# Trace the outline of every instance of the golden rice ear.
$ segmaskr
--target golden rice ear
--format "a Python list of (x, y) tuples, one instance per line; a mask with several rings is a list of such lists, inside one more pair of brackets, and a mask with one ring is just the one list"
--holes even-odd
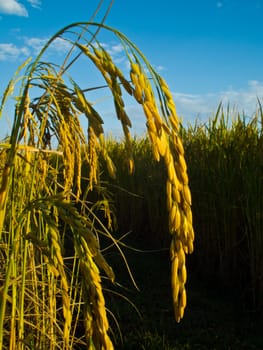
[(130, 174), (133, 174), (135, 170), (135, 167), (133, 158), (129, 158), (128, 161), (128, 169)]
[(109, 175), (112, 177), (110, 178), (116, 179), (116, 176), (117, 170), (115, 166), (113, 161), (112, 160), (108, 155), (106, 158), (106, 163)]
[[(189, 253), (193, 251), (193, 242), (194, 236), (193, 231), (191, 209), (191, 194), (188, 183), (187, 165), (184, 156), (184, 150), (182, 142), (179, 136), (179, 127), (180, 123), (178, 118), (174, 101), (168, 86), (164, 79), (156, 75), (150, 70), (157, 82), (156, 85), (159, 96), (160, 110), (157, 106), (156, 99), (147, 76), (138, 61), (130, 61), (130, 76), (133, 87), (133, 95), (137, 102), (142, 105), (146, 120), (147, 131), (151, 142), (154, 158), (158, 161), (163, 157), (167, 170), (167, 180), (166, 184), (167, 206), (169, 214), (169, 228), (171, 235), (171, 243), (170, 252), (172, 268), (172, 286), (176, 319), (178, 323), (183, 316), (186, 303), (186, 293), (184, 287), (186, 281), (185, 252)], [(175, 274), (175, 267), (178, 256), (181, 258), (180, 267)], [(174, 242), (180, 242), (181, 247), (179, 251), (175, 248)], [(179, 290), (184, 290), (180, 295)]]
[(0, 190), (0, 209), (1, 211), (4, 207), (6, 199), (9, 176), (10, 176), (10, 165), (6, 163), (3, 170), (2, 175), (2, 180)]
[[(85, 282), (84, 288), (84, 292), (88, 301), (89, 307), (90, 321), (85, 325), (89, 328), (86, 329), (86, 335), (89, 335), (88, 338), (92, 336), (92, 340), (98, 349), (113, 349), (113, 345), (108, 334), (109, 329), (109, 325), (107, 317), (105, 305), (105, 301), (102, 290), (101, 279), (99, 270), (88, 251), (87, 251), (85, 256), (80, 260), (80, 266), (82, 273), (83, 278)], [(90, 341), (91, 339), (86, 339)]]
[(89, 183), (91, 191), (93, 188), (93, 184), (96, 184), (98, 180), (98, 150), (99, 144), (95, 133), (92, 127), (90, 125), (88, 128), (88, 152), (89, 172)]

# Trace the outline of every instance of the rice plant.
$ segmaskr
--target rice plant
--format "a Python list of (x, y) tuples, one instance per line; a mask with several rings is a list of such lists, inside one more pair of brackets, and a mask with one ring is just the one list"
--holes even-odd
[(195, 259), (195, 268), (201, 278), (205, 278), (223, 291), (228, 293), (238, 301), (238, 305), (251, 313), (262, 313), (262, 211), (262, 110), (260, 100), (256, 113), (249, 117), (229, 107), (225, 108), (220, 104), (216, 114), (212, 115), (208, 123), (190, 125), (182, 131), (182, 136), (186, 150), (186, 158), (188, 163), (191, 180), (193, 198), (193, 214), (195, 218), (195, 229), (198, 233), (196, 245), (200, 248), (196, 250)]
[[(205, 123), (197, 122), (180, 128), (180, 132), (185, 148), (185, 155), (189, 170), (193, 199), (193, 214), (197, 235), (196, 246), (198, 247), (188, 263), (188, 268), (195, 277), (208, 287), (231, 298), (238, 309), (246, 312), (254, 317), (262, 315), (262, 212), (262, 110), (260, 100), (254, 115), (247, 116), (228, 106), (219, 105), (216, 113)], [(167, 248), (168, 243), (163, 233), (169, 231), (164, 210), (165, 204), (165, 191), (162, 185), (165, 180), (165, 165), (163, 161), (155, 163), (149, 140), (145, 137), (140, 138), (136, 137), (133, 141), (134, 158), (136, 162), (137, 173), (132, 177), (128, 177), (126, 171), (121, 168), (123, 143), (110, 140), (107, 151), (113, 156), (120, 170), (115, 180), (109, 184), (109, 189), (115, 188), (114, 196), (118, 222), (121, 232), (126, 228), (133, 230), (129, 241), (136, 243), (136, 247), (142, 249), (154, 249)], [(108, 179), (104, 170), (103, 179)]]
[[(140, 105), (145, 115), (148, 135), (155, 160), (164, 162), (167, 173), (166, 184), (167, 205), (171, 238), (171, 280), (175, 317), (178, 323), (183, 316), (186, 303), (186, 278), (185, 255), (193, 251), (194, 232), (192, 227), (191, 198), (183, 147), (179, 133), (180, 125), (171, 93), (166, 83), (152, 67), (140, 50), (122, 33), (101, 23), (82, 22), (68, 25), (50, 39), (33, 62), (26, 62), (19, 70), (4, 92), (0, 108), (1, 112), (13, 91), (18, 91), (10, 137), (1, 143), (0, 234), (1, 274), (0, 325), (0, 349), (76, 349), (84, 347), (88, 349), (113, 349), (107, 309), (105, 303), (102, 280), (115, 281), (115, 275), (102, 253), (101, 236), (107, 236), (125, 260), (118, 242), (105, 225), (93, 212), (94, 204), (87, 199), (89, 194), (96, 186), (100, 186), (100, 166), (99, 157), (103, 157), (110, 175), (114, 178), (118, 171), (105, 146), (103, 124), (104, 120), (89, 99), (87, 93), (90, 89), (81, 88), (75, 79), (69, 75), (69, 68), (77, 64), (79, 56), (84, 56), (101, 74), (111, 94), (115, 113), (122, 126), (125, 143), (123, 151), (129, 173), (134, 174), (136, 166), (133, 155), (133, 144), (130, 131), (132, 123), (125, 108), (125, 95), (129, 95)], [(97, 39), (97, 33), (101, 30), (107, 31), (122, 44), (129, 64), (128, 76), (123, 73), (109, 53)], [(59, 38), (72, 45), (62, 64), (45, 61), (45, 54)], [(82, 127), (79, 116), (85, 116), (88, 124), (87, 134)], [(106, 197), (104, 204), (107, 217), (111, 218), (110, 206)], [(83, 191), (82, 178), (88, 179), (87, 188)], [(83, 164), (86, 164), (87, 173), (83, 174)]]

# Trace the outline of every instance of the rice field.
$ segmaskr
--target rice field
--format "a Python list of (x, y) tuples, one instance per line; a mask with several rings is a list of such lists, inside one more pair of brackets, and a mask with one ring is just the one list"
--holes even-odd
[[(170, 272), (167, 268), (169, 252), (169, 227), (167, 223), (166, 194), (164, 183), (165, 175), (165, 165), (161, 162), (155, 164), (149, 141), (144, 137), (134, 139), (135, 174), (130, 177), (124, 167), (114, 183), (108, 184), (108, 189), (113, 195), (117, 216), (119, 238), (125, 232), (129, 233), (124, 241), (127, 247), (127, 255), (136, 267), (134, 273), (140, 280), (140, 286), (144, 292), (144, 300), (137, 299), (144, 312), (144, 320), (148, 326), (141, 334), (136, 333), (144, 325), (138, 326), (132, 327), (132, 323), (125, 327), (129, 339), (123, 348), (129, 348), (129, 341), (137, 341), (144, 348), (154, 348), (173, 349), (261, 349), (263, 344), (261, 333), (262, 321), (263, 269), (262, 212), (262, 110), (259, 102), (257, 113), (249, 117), (221, 105), (208, 122), (181, 127), (180, 134), (184, 144), (193, 201), (192, 207), (194, 228), (196, 233), (195, 248), (187, 263), (189, 279), (187, 284), (189, 309), (185, 320), (176, 327), (171, 325), (172, 310), (167, 303), (171, 295), (164, 292), (169, 282), (163, 276), (163, 271)], [(109, 140), (109, 153), (114, 155), (121, 169), (122, 158), (119, 154), (123, 144)], [(152, 318), (159, 324), (151, 325)], [(186, 338), (178, 334), (179, 328)], [(125, 314), (121, 314), (126, 325)], [(109, 180), (105, 174), (105, 184)], [(187, 332), (192, 335), (187, 339)], [(176, 333), (177, 340), (172, 337)], [(199, 338), (201, 332), (204, 338)]]
[[(263, 163), (262, 134), (262, 111), (260, 103), (255, 115), (250, 118), (228, 108), (224, 109), (220, 103), (216, 114), (211, 116), (210, 120), (203, 124), (198, 123), (181, 128), (180, 132), (185, 149), (185, 155), (188, 166), (190, 185), (193, 201), (192, 209), (194, 226), (196, 234), (196, 248), (191, 258), (192, 264), (191, 273), (198, 275), (233, 297), (242, 309), (257, 314), (262, 314), (262, 294), (263, 290), (262, 279), (263, 274), (262, 253), (263, 249), (262, 222), (263, 217), (262, 206), (262, 167)], [(131, 242), (135, 241), (145, 249), (150, 248), (154, 249), (168, 248), (169, 242), (169, 228), (167, 224), (167, 218), (165, 189), (163, 185), (165, 176), (165, 167), (163, 163), (154, 163), (149, 141), (145, 138), (134, 139), (135, 147), (134, 157), (136, 166), (135, 176), (129, 177), (125, 170), (120, 175), (113, 185), (109, 185), (109, 189), (114, 195), (114, 200), (120, 231), (131, 230)], [(110, 141), (108, 146), (121, 165), (122, 159), (118, 154), (121, 148), (121, 144)]]
[[(187, 284), (205, 281), (205, 285), (235, 301), (234, 306), (251, 321), (262, 317), (263, 266), (262, 261), (262, 125), (263, 115), (260, 100), (257, 113), (249, 119), (219, 105), (217, 113), (205, 124), (181, 125), (169, 87), (138, 48), (120, 32), (103, 24), (81, 22), (64, 27), (50, 39), (33, 62), (27, 61), (18, 70), (2, 95), (0, 114), (4, 111), (7, 100), (15, 95), (12, 131), (0, 144), (0, 350), (13, 349), (69, 350), (74, 349), (105, 350), (130, 346), (138, 348), (187, 348), (200, 345), (201, 338), (192, 342), (191, 337), (182, 344), (171, 342), (172, 329), (182, 330), (187, 303)], [(123, 141), (104, 137), (103, 118), (89, 99), (86, 89), (81, 88), (68, 71), (82, 55), (102, 76), (111, 95), (115, 113), (123, 131)], [(122, 71), (97, 38), (97, 32), (104, 29), (123, 45), (129, 67), (128, 73)], [(133, 138), (131, 134), (131, 120), (126, 111), (125, 96), (133, 99), (144, 113), (147, 132), (145, 136)], [(72, 45), (62, 65), (43, 60), (51, 44), (60, 38)], [(163, 330), (168, 329), (161, 339), (152, 327), (153, 315), (145, 311), (145, 305), (159, 314)], [(140, 298), (144, 284), (160, 284), (163, 293), (150, 293), (146, 305)], [(133, 327), (139, 318), (144, 326), (139, 340)], [(159, 258), (152, 261), (144, 271), (149, 254), (160, 254)], [(79, 117), (85, 116), (89, 129), (84, 132)], [(132, 308), (135, 315), (127, 319), (127, 305)], [(138, 252), (141, 258), (133, 259)], [(147, 278), (143, 281), (142, 270)]]

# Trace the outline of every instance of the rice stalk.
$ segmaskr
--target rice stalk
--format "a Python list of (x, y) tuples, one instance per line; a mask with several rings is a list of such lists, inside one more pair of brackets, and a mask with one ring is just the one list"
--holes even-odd
[[(186, 300), (185, 284), (186, 280), (185, 254), (192, 252), (194, 236), (191, 211), (191, 197), (183, 148), (179, 134), (179, 122), (172, 96), (166, 83), (154, 70), (140, 51), (120, 32), (101, 24), (83, 22), (67, 26), (54, 35), (44, 47), (34, 62), (26, 67), (15, 109), (13, 126), (9, 142), (3, 144), (5, 163), (0, 187), (1, 243), (8, 246), (5, 270), (1, 275), (0, 326), (0, 350), (11, 346), (21, 350), (29, 346), (41, 348), (71, 349), (79, 323), (79, 306), (74, 305), (76, 300), (83, 304), (87, 348), (113, 349), (113, 344), (109, 336), (109, 325), (103, 292), (101, 273), (105, 273), (108, 279), (114, 282), (114, 273), (102, 254), (98, 237), (101, 233), (94, 225), (100, 221), (92, 215), (86, 218), (75, 206), (87, 207), (90, 215), (93, 211), (82, 197), (82, 165), (86, 160), (88, 167), (89, 192), (100, 181), (99, 156), (103, 156), (113, 177), (118, 171), (104, 146), (102, 118), (73, 78), (66, 77), (66, 60), (62, 66), (42, 61), (42, 57), (52, 43), (58, 38), (68, 41), (94, 64), (102, 75), (111, 93), (117, 118), (122, 126), (125, 142), (124, 153), (129, 172), (135, 173), (132, 138), (130, 131), (132, 124), (125, 108), (125, 93), (131, 95), (145, 113), (147, 129), (155, 159), (164, 161), (167, 171), (169, 225), (171, 236), (171, 276), (173, 300), (176, 320), (180, 321), (183, 316)], [(108, 30), (121, 41), (130, 64), (130, 77), (125, 77), (110, 55), (97, 41), (86, 38), (90, 33), (87, 27)], [(66, 240), (73, 242), (72, 250), (75, 269), (66, 268)], [(83, 113), (89, 122), (87, 135), (82, 129), (79, 118)], [(119, 244), (103, 225), (104, 235), (110, 238), (123, 257)], [(10, 84), (2, 102), (1, 110), (10, 91)], [(30, 291), (32, 284), (36, 293), (36, 299), (32, 298)], [(19, 318), (15, 319), (15, 309), (19, 309)], [(77, 283), (77, 295), (72, 291)], [(8, 329), (8, 338), (5, 337), (4, 329)], [(109, 205), (104, 205), (105, 210), (109, 212)], [(36, 319), (38, 324), (32, 327)]]

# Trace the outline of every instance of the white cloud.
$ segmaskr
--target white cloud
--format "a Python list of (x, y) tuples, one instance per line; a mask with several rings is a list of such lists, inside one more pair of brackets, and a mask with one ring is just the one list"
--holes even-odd
[(51, 44), (50, 49), (54, 52), (64, 54), (72, 47), (72, 44), (69, 42), (61, 38), (58, 38)]
[(5, 44), (0, 44), (0, 61), (14, 61), (20, 57), (21, 55), (23, 56), (27, 56), (29, 55), (29, 51), (27, 47), (20, 47), (20, 48), (15, 45), (11, 43), (7, 43)]
[[(49, 47), (48, 54), (54, 53), (59, 54), (64, 54), (71, 48), (71, 44), (61, 38), (57, 38)], [(35, 55), (39, 53), (43, 48), (46, 43), (48, 42), (49, 38), (39, 38), (33, 37), (35, 38), (24, 38), (24, 41), (27, 46), (32, 50)]]
[(43, 3), (39, 0), (27, 0), (30, 5), (34, 8), (40, 9), (41, 7), (41, 3)]
[(248, 81), (247, 85), (244, 89), (235, 90), (231, 87), (223, 91), (216, 93), (194, 94), (180, 93), (174, 92), (173, 95), (176, 105), (178, 113), (182, 117), (184, 121), (192, 121), (196, 119), (206, 120), (215, 113), (221, 101), (225, 107), (229, 105), (231, 109), (233, 109), (248, 116), (252, 116), (255, 112), (258, 106), (258, 98), (262, 100), (263, 96), (263, 82), (252, 80)]
[(27, 46), (36, 54), (38, 54), (45, 44), (46, 44), (47, 40), (46, 38), (24, 38), (24, 41)]
[(112, 45), (109, 51), (110, 53), (110, 54), (114, 55), (116, 54), (123, 53), (124, 49), (122, 44), (115, 44), (117, 45)]
[(22, 4), (15, 0), (0, 0), (0, 13), (12, 15), (14, 15), (28, 17), (28, 13), (26, 9)]
[[(49, 40), (46, 38), (19, 38), (24, 42), (22, 46), (17, 45), (13, 43), (0, 43), (0, 61), (11, 61), (13, 62), (21, 58), (25, 58), (31, 55), (36, 56), (41, 50), (47, 42)], [(59, 54), (64, 54), (70, 49), (71, 45), (63, 39), (59, 38), (51, 44), (49, 49), (47, 52), (48, 55)]]
[[(16, 0), (0, 0), (0, 13), (4, 14), (13, 15), (19, 16), (28, 17), (28, 12), (25, 6), (18, 1)], [(40, 9), (41, 7), (41, 0), (27, 0), (28, 3), (34, 8)], [(1, 20), (1, 16), (0, 18)]]

